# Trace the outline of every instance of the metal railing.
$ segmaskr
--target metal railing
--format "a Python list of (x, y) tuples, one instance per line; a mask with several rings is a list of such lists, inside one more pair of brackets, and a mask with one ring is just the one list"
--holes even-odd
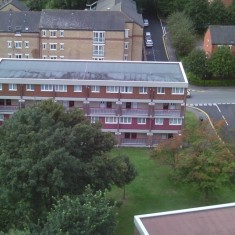
[(122, 115), (129, 115), (134, 116), (132, 115), (137, 116), (148, 116), (148, 109), (122, 109)]
[(181, 111), (179, 110), (154, 110), (154, 116), (169, 116), (174, 117), (172, 116), (176, 117), (180, 117)]
[(116, 115), (116, 113), (117, 109), (107, 108), (89, 108), (89, 114), (96, 115)]
[(146, 139), (142, 138), (132, 139), (128, 139), (122, 138), (121, 141), (121, 145), (141, 145), (146, 146)]
[(0, 106), (0, 111), (2, 112), (9, 111), (7, 112), (11, 111), (14, 112), (18, 110), (19, 108), (19, 106), (17, 105), (13, 106)]

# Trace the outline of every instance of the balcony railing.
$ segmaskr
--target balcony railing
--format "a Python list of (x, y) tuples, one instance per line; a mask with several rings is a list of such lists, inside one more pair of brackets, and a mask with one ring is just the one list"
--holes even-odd
[(172, 116), (176, 117), (180, 117), (181, 111), (179, 110), (154, 110), (154, 115), (157, 116), (167, 116), (174, 117)]
[(14, 112), (18, 110), (19, 108), (19, 106), (0, 106), (0, 112)]
[(139, 145), (146, 146), (146, 139), (142, 138), (134, 139), (128, 139), (122, 138), (121, 141), (121, 145)]
[(116, 115), (116, 110), (118, 109), (106, 108), (89, 108), (89, 114), (96, 115)]
[(122, 109), (122, 115), (138, 116), (148, 116), (148, 109)]

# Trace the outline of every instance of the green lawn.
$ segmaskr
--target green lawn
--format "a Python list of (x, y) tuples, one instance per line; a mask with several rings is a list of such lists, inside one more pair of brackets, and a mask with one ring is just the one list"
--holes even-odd
[[(129, 185), (126, 186), (126, 198), (123, 202), (123, 204), (118, 211), (119, 215), (119, 225), (116, 232), (116, 235), (134, 235), (134, 224), (133, 219), (134, 215), (179, 209), (231, 202), (235, 199), (235, 186), (231, 188), (223, 188), (207, 201), (204, 198), (200, 193), (189, 185), (183, 185), (175, 182), (171, 174), (171, 169), (168, 167), (160, 165), (153, 159), (149, 155), (150, 149), (144, 148), (118, 148), (113, 150), (113, 154), (116, 155), (123, 153), (128, 155), (138, 171), (138, 175), (134, 181)], [(114, 188), (109, 195), (119, 201), (122, 199), (123, 189)], [(187, 120), (190, 120), (190, 125), (194, 123), (193, 115), (187, 113)]]

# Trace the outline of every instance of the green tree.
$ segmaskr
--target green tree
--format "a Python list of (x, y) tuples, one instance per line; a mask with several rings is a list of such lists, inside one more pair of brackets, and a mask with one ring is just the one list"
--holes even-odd
[(225, 46), (222, 46), (217, 49), (208, 60), (208, 69), (209, 71), (214, 77), (219, 78), (227, 78), (234, 77), (235, 69), (235, 59), (229, 47)]
[(192, 21), (182, 12), (176, 12), (169, 16), (167, 20), (168, 26), (169, 28), (171, 41), (173, 46), (176, 50), (179, 55), (184, 56), (190, 53), (194, 47), (195, 41), (194, 30)]
[(209, 5), (208, 0), (196, 0), (198, 1), (193, 0), (189, 0), (187, 3), (184, 11), (189, 17), (193, 23), (195, 30), (197, 30), (199, 32), (204, 32), (208, 25), (209, 19)]
[(47, 220), (40, 234), (45, 235), (62, 235), (66, 234), (71, 235), (94, 235), (92, 234), (101, 235), (109, 235), (113, 234), (115, 228), (117, 223), (117, 216), (115, 210), (115, 204), (108, 199), (105, 194), (100, 191), (93, 193), (90, 187), (87, 187), (83, 194), (77, 197), (73, 197), (65, 196), (57, 202), (47, 216)]
[(53, 197), (61, 197), (66, 194), (77, 195), (83, 192), (87, 184), (90, 184), (92, 188), (101, 190), (108, 189), (116, 182), (112, 178), (112, 173), (117, 170), (114, 159), (106, 153), (112, 149), (115, 142), (113, 136), (108, 133), (101, 133), (101, 124), (91, 124), (81, 111), (77, 109), (70, 111), (65, 111), (62, 105), (51, 101), (44, 101), (37, 106), (20, 110), (13, 115), (11, 119), (7, 120), (0, 129), (0, 197), (0, 205), (1, 209), (0, 216), (5, 219), (1, 223), (1, 229), (6, 231), (14, 225), (21, 228), (29, 221), (35, 222), (41, 218), (43, 219), (53, 203)]
[(205, 79), (207, 76), (208, 71), (207, 70), (207, 60), (205, 52), (202, 50), (193, 50), (188, 56), (183, 59), (183, 64), (186, 71), (186, 72), (190, 73), (189, 72), (195, 75), (199, 78), (201, 79)]

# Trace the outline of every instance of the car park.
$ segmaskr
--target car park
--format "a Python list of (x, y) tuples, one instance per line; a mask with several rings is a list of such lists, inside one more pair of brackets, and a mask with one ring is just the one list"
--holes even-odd
[(149, 26), (149, 22), (148, 19), (143, 19), (143, 21), (144, 27), (145, 27)]

